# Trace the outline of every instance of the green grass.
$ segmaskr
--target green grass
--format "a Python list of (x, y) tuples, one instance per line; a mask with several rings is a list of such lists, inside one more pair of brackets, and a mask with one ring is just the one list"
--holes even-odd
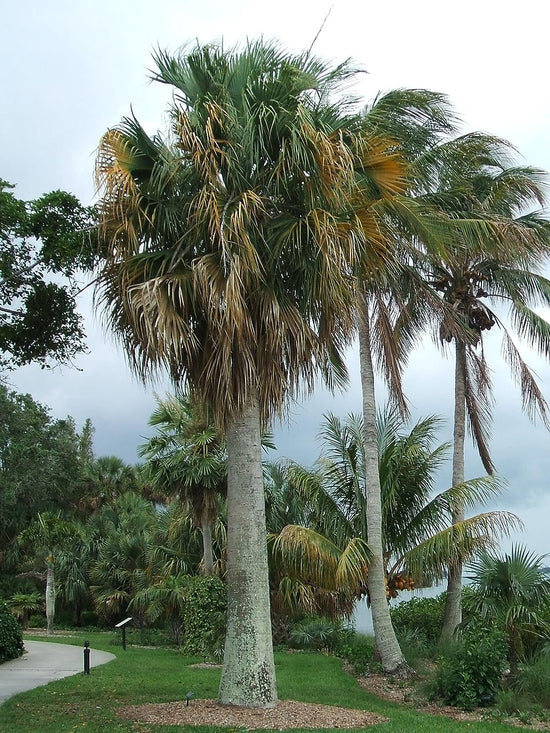
[[(126, 651), (110, 643), (115, 638), (112, 633), (88, 633), (66, 638), (56, 636), (50, 641), (72, 643), (83, 647), (83, 638), (90, 639), (91, 649), (102, 649), (116, 654), (117, 660), (97, 668), (92, 668), (90, 675), (78, 674), (11, 698), (0, 707), (0, 730), (12, 733), (62, 733), (66, 731), (86, 731), (97, 733), (116, 731), (141, 732), (181, 731), (181, 727), (144, 724), (118, 719), (115, 710), (126, 705), (183, 699), (188, 691), (193, 691), (196, 698), (216, 698), (220, 673), (219, 669), (189, 668), (189, 664), (196, 660), (185, 658), (176, 651), (129, 646)], [(343, 672), (339, 660), (319, 654), (295, 654), (277, 653), (275, 657), (279, 698), (371, 710), (389, 718), (389, 722), (365, 729), (372, 732), (433, 733), (437, 731), (451, 732), (469, 730), (478, 733), (499, 733), (518, 729), (496, 722), (460, 723), (447, 718), (430, 716), (380, 700), (364, 691), (353, 678)], [(196, 733), (211, 733), (229, 730), (215, 727), (199, 727)]]

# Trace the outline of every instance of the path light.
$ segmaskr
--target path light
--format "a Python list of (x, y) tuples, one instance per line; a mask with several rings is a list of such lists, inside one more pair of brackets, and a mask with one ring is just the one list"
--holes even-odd
[(87, 639), (84, 643), (84, 674), (90, 674), (90, 649), (89, 647), (90, 645), (88, 640)]
[(188, 706), (191, 699), (194, 695), (195, 693), (191, 691), (186, 694), (186, 706)]

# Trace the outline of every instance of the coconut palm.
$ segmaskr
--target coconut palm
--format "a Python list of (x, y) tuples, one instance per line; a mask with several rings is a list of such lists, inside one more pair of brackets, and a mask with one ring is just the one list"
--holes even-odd
[(494, 623), (502, 625), (508, 637), (510, 671), (513, 677), (517, 675), (518, 665), (524, 650), (523, 641), (525, 635), (533, 635), (548, 639), (550, 635), (550, 628), (543, 615), (550, 593), (550, 578), (543, 562), (546, 556), (540, 556), (528, 551), (525, 547), (514, 545), (510, 552), (502, 555), (492, 552), (481, 552), (470, 568), (471, 587), (465, 597), (465, 606), (467, 610)]
[(176, 495), (189, 506), (196, 526), (200, 528), (203, 540), (202, 572), (208, 575), (213, 573), (214, 562), (212, 548), (212, 526), (219, 512), (219, 497), (226, 493), (226, 476), (227, 472), (225, 444), (217, 430), (208, 420), (204, 410), (184, 396), (168, 396), (163, 400), (157, 397), (157, 407), (150, 417), (149, 424), (157, 429), (154, 435), (138, 449), (138, 454), (146, 460), (142, 477), (154, 490), (168, 497)]
[(376, 99), (365, 111), (365, 124), (373, 133), (393, 140), (395, 148), (408, 162), (404, 185), (397, 196), (383, 201), (384, 225), (379, 228), (391, 251), (391, 257), (384, 267), (374, 270), (368, 260), (362, 261), (356, 271), (359, 283), (357, 312), (365, 457), (366, 486), (369, 510), (366, 521), (372, 558), (368, 580), (376, 645), (384, 670), (393, 674), (408, 675), (410, 671), (401, 652), (393, 628), (386, 597), (382, 536), (382, 511), (376, 447), (376, 401), (374, 371), (376, 366), (380, 367), (390, 389), (390, 394), (403, 415), (407, 414), (406, 402), (401, 387), (401, 374), (407, 343), (405, 338), (395, 339), (394, 320), (403, 307), (396, 288), (403, 278), (420, 286), (426, 303), (433, 303), (436, 299), (430, 288), (420, 281), (410, 261), (414, 261), (417, 240), (438, 252), (445, 240), (447, 229), (432, 210), (419, 204), (411, 195), (429, 171), (429, 166), (412, 168), (411, 161), (416, 160), (454, 128), (454, 115), (445, 96), (426, 90), (405, 90), (393, 91)]
[[(514, 151), (506, 141), (483, 135), (468, 135), (440, 146), (435, 190), (426, 192), (423, 198), (439, 209), (454, 224), (477, 219), (491, 222), (493, 238), (467, 239), (458, 231), (437, 256), (432, 252), (424, 261), (425, 278), (441, 293), (441, 299), (462, 322), (461, 330), (444, 315), (431, 320), (437, 322), (442, 343), (452, 343), (455, 351), (455, 370), (453, 466), (452, 484), (464, 482), (464, 448), (467, 422), (485, 469), (491, 474), (494, 470), (489, 448), (491, 404), (491, 380), (483, 346), (483, 332), (497, 326), (503, 334), (503, 354), (521, 391), (524, 408), (531, 417), (537, 412), (545, 424), (549, 424), (548, 406), (532, 372), (524, 360), (511, 335), (510, 328), (531, 347), (547, 358), (550, 354), (550, 324), (536, 309), (550, 304), (550, 281), (540, 272), (548, 255), (548, 221), (534, 208), (543, 204), (542, 173), (536, 169), (511, 165)], [(449, 569), (447, 601), (442, 637), (450, 638), (461, 619), (460, 602), (462, 583), (462, 563), (459, 558)], [(457, 505), (453, 522), (461, 522), (464, 517), (464, 507)], [(504, 315), (505, 305), (509, 310), (507, 321)]]
[[(503, 512), (491, 512), (476, 515), (453, 529), (448, 526), (453, 508), (457, 502), (473, 505), (495, 495), (499, 484), (493, 477), (484, 477), (434, 494), (434, 479), (446, 456), (448, 445), (433, 446), (439, 421), (433, 417), (421, 420), (412, 427), (409, 433), (403, 433), (399, 415), (393, 410), (380, 414), (377, 427), (378, 466), (381, 491), (383, 556), (385, 583), (385, 600), (414, 585), (430, 585), (443, 577), (449, 560), (456, 556), (472, 557), (480, 548), (490, 547), (499, 536), (518, 526), (518, 521), (513, 515)], [(282, 565), (291, 576), (306, 577), (311, 584), (314, 571), (315, 582), (322, 587), (335, 588), (357, 600), (369, 592), (368, 579), (372, 563), (368, 550), (366, 467), (362, 419), (351, 414), (345, 421), (328, 414), (322, 427), (323, 453), (312, 471), (294, 464), (288, 467), (290, 481), (308, 506), (316, 507), (309, 517), (310, 527), (286, 526), (272, 542)]]
[(170, 138), (150, 137), (133, 117), (124, 120), (104, 136), (99, 147), (98, 175), (103, 194), (100, 206), (105, 260), (100, 276), (100, 301), (107, 309), (110, 325), (121, 338), (134, 369), (145, 379), (158, 369), (167, 368), (176, 385), (183, 381), (208, 409), (217, 427), (226, 431), (228, 462), (228, 629), (219, 700), (226, 703), (270, 707), (276, 699), (269, 616), (268, 579), (261, 458), (261, 429), (298, 389), (311, 387), (319, 367), (335, 380), (343, 375), (339, 353), (353, 327), (354, 282), (351, 275), (367, 233), (373, 261), (384, 257), (385, 249), (378, 237), (369, 194), (390, 196), (400, 185), (402, 168), (385, 141), (367, 132), (348, 101), (334, 97), (355, 74), (349, 62), (332, 69), (308, 54), (292, 55), (262, 40), (230, 52), (214, 45), (185, 50), (177, 56), (157, 53), (155, 79), (174, 87)]

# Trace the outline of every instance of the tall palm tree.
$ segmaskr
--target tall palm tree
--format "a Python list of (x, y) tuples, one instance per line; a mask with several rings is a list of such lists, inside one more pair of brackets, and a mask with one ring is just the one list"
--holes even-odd
[[(517, 335), (546, 358), (550, 357), (550, 324), (536, 309), (550, 305), (550, 281), (542, 275), (542, 267), (548, 256), (548, 222), (536, 208), (543, 204), (542, 172), (533, 168), (512, 166), (514, 151), (508, 142), (490, 136), (475, 134), (453, 140), (441, 146), (436, 155), (438, 169), (435, 178), (435, 189), (424, 192), (423, 199), (438, 208), (451, 222), (451, 228), (476, 219), (491, 222), (491, 238), (466, 239), (461, 231), (455, 231), (454, 237), (438, 255), (430, 253), (423, 262), (425, 277), (440, 294), (442, 303), (451, 307), (438, 320), (441, 343), (453, 343), (455, 354), (454, 429), (452, 484), (462, 484), (465, 475), (464, 460), (465, 436), (467, 423), (484, 466), (489, 473), (495, 471), (489, 448), (491, 405), (491, 380), (483, 346), (483, 332), (497, 326), (503, 334), (503, 354), (521, 391), (523, 406), (531, 417), (537, 412), (546, 426), (550, 424), (547, 404), (532, 372), (524, 360), (511, 335), (503, 310), (508, 305), (508, 323)], [(462, 563), (459, 559), (449, 567), (446, 609), (442, 637), (447, 639), (452, 636), (461, 619)], [(464, 507), (457, 505), (452, 522), (461, 522), (464, 517)], [(459, 330), (446, 318), (449, 311), (463, 323)]]
[[(408, 410), (401, 387), (401, 375), (404, 354), (402, 344), (396, 340), (393, 325), (396, 304), (400, 306), (399, 299), (394, 300), (395, 286), (405, 274), (417, 281), (414, 268), (409, 267), (412, 243), (419, 237), (428, 246), (439, 250), (444, 229), (431, 215), (410, 196), (411, 192), (418, 183), (418, 175), (409, 164), (398, 196), (383, 201), (384, 226), (380, 226), (380, 232), (391, 251), (391, 257), (384, 267), (374, 270), (369, 260), (362, 261), (356, 271), (359, 283), (357, 313), (362, 393), (362, 407), (365, 453), (366, 492), (368, 508), (366, 519), (370, 547), (372, 554), (368, 580), (376, 645), (383, 669), (393, 674), (408, 675), (410, 671), (401, 651), (393, 628), (387, 603), (383, 555), (381, 491), (378, 472), (376, 444), (376, 403), (374, 370), (376, 365), (381, 368), (390, 389), (390, 393), (404, 416)], [(426, 90), (393, 90), (377, 98), (365, 111), (365, 124), (371, 132), (393, 140), (395, 150), (408, 161), (417, 158), (445, 134), (454, 129), (454, 115), (445, 96)], [(426, 302), (434, 300), (430, 289), (423, 287)]]
[(335, 98), (355, 73), (349, 62), (332, 69), (309, 54), (289, 55), (275, 45), (259, 41), (230, 52), (214, 45), (185, 50), (177, 56), (157, 53), (155, 79), (174, 87), (170, 139), (148, 135), (133, 117), (107, 132), (100, 144), (97, 169), (103, 192), (101, 208), (104, 263), (100, 276), (100, 301), (107, 309), (111, 326), (120, 336), (135, 370), (145, 379), (158, 369), (167, 368), (176, 385), (184, 380), (226, 434), (228, 462), (228, 624), (220, 696), (221, 702), (264, 707), (277, 703), (270, 629), (268, 578), (261, 454), (261, 431), (289, 396), (311, 386), (320, 367), (335, 380), (343, 375), (339, 352), (353, 329), (354, 280), (351, 275), (370, 226), (372, 258), (381, 259), (385, 248), (376, 236), (367, 181), (375, 181), (377, 196), (390, 195), (400, 186), (401, 166), (384, 140), (367, 133), (348, 100)]
[(550, 635), (550, 628), (544, 617), (544, 610), (550, 594), (550, 579), (543, 563), (546, 556), (538, 556), (523, 547), (514, 545), (509, 553), (503, 555), (482, 551), (470, 567), (471, 573), (469, 577), (471, 582), (465, 602), (466, 608), (478, 617), (487, 618), (496, 623), (501, 624), (508, 637), (510, 670), (513, 677), (517, 676), (518, 664), (522, 656), (524, 635), (533, 635), (548, 639)]
[(212, 527), (219, 510), (219, 497), (226, 493), (226, 476), (227, 472), (225, 444), (216, 428), (208, 421), (207, 416), (197, 403), (192, 404), (188, 398), (176, 395), (167, 397), (163, 400), (157, 397), (157, 407), (150, 417), (149, 424), (157, 428), (157, 433), (138, 449), (138, 454), (146, 460), (143, 476), (144, 480), (150, 483), (154, 490), (168, 496), (176, 495), (189, 506), (196, 526), (200, 528), (203, 540), (202, 571), (209, 576), (213, 573), (214, 563), (212, 547)]

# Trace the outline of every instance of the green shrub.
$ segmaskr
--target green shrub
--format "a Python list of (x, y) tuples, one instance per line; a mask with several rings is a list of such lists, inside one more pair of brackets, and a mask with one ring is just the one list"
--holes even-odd
[(448, 704), (467, 710), (480, 706), (490, 705), (494, 702), (496, 693), (499, 688), (502, 675), (507, 666), (507, 639), (504, 633), (497, 629), (491, 629), (479, 624), (465, 628), (461, 641), (450, 646), (446, 654), (440, 657), (438, 669), (435, 680), (436, 692)]
[(226, 626), (227, 593), (225, 584), (216, 576), (196, 576), (189, 578), (189, 590), (187, 595), (182, 619), (184, 631), (182, 649), (183, 653), (192, 656), (200, 656), (206, 659), (211, 658), (218, 659), (222, 657)]
[(528, 699), (533, 703), (541, 705), (546, 709), (550, 709), (550, 659), (547, 654), (541, 654), (534, 662), (521, 668), (517, 679), (514, 684), (514, 689), (524, 697)]
[(396, 632), (397, 638), (403, 655), (410, 666), (417, 671), (423, 666), (427, 660), (434, 657), (436, 646), (432, 643), (428, 643), (426, 636), (420, 629), (403, 629)]
[(354, 633), (352, 638), (342, 645), (339, 650), (339, 656), (346, 660), (350, 666), (353, 674), (358, 677), (364, 676), (369, 672), (372, 667), (374, 656), (374, 637), (357, 633)]
[(422, 639), (422, 643), (428, 646), (435, 646), (438, 642), (444, 614), (446, 592), (434, 598), (428, 598), (412, 597), (409, 601), (404, 601), (391, 608), (392, 623), (397, 634), (402, 634), (413, 632), (417, 635), (418, 640)]
[(5, 602), (0, 601), (0, 663), (19, 657), (23, 654), (23, 649), (22, 630), (19, 623)]
[(86, 610), (81, 613), (81, 622), (82, 626), (87, 627), (97, 627), (99, 623), (99, 618), (97, 613), (90, 610)]
[(299, 649), (319, 651), (323, 650), (333, 653), (338, 653), (353, 637), (354, 633), (353, 628), (341, 620), (333, 620), (323, 617), (312, 615), (295, 622), (290, 631), (290, 642), (292, 646)]
[(32, 614), (29, 618), (28, 624), (29, 628), (45, 628), (47, 623), (45, 615), (37, 613), (36, 614)]

